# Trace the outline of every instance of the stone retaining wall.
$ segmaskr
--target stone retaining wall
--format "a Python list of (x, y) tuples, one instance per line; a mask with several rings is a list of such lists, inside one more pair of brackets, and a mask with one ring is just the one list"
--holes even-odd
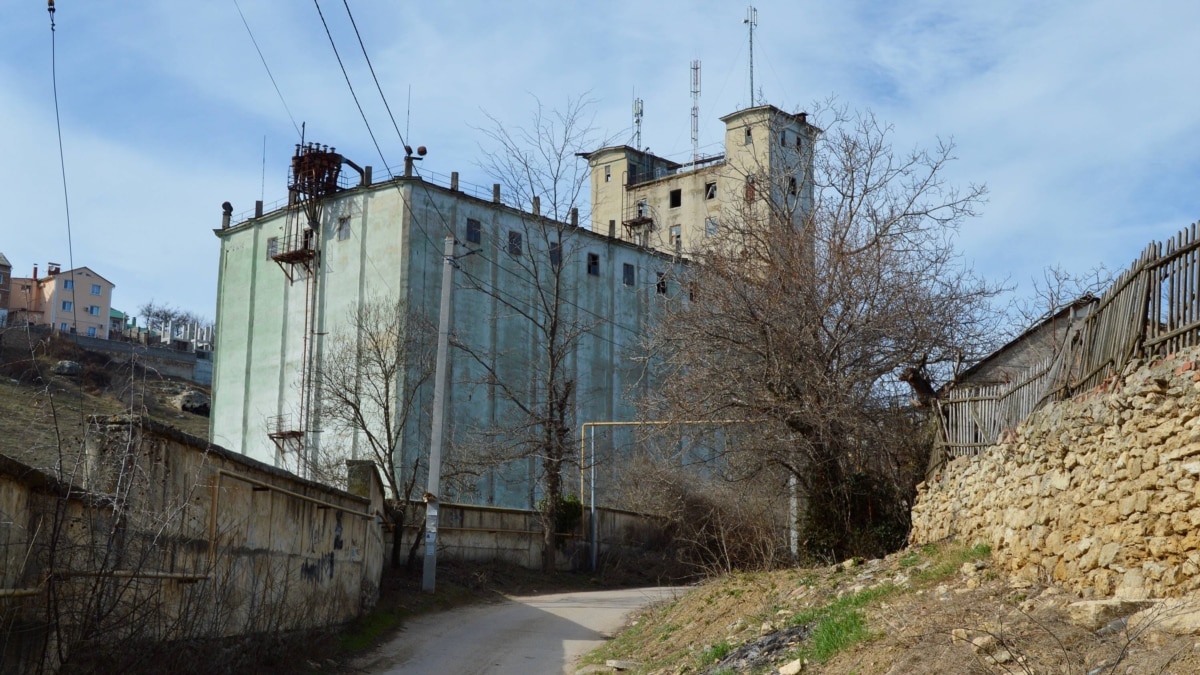
[(930, 481), (921, 485), (912, 516), (911, 543), (918, 544), (954, 537), (966, 543), (989, 543), (997, 562), (1012, 573), (1032, 579), (1048, 579), (1083, 594), (1134, 598), (1178, 596), (1200, 588), (1200, 375), (1200, 350), (1194, 349), (1151, 362), (1135, 361), (1124, 370), (1122, 379), (1070, 400), (1047, 405), (979, 456), (955, 459)]

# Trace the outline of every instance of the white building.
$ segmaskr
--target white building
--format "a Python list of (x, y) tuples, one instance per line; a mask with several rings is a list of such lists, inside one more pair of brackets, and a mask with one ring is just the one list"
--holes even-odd
[[(331, 151), (299, 149), (292, 166), (295, 177), (324, 162), (317, 171), (327, 193), (315, 230), (303, 226), (314, 214), (286, 207), (232, 224), (227, 204), (225, 226), (215, 231), (221, 243), (211, 424), (211, 442), (295, 471), (300, 457), (353, 449), (354, 439), (338, 438), (323, 422), (310, 375), (355, 306), (374, 297), (403, 298), (431, 324), (437, 326), (445, 234), (453, 234), (471, 254), (458, 258), (452, 316), (455, 340), (471, 350), (451, 349), (446, 438), (449, 462), (465, 448), (485, 442), (487, 430), (505, 426), (512, 409), (494, 390), (477, 358), (483, 354), (508, 386), (529, 392), (529, 401), (537, 401), (538, 384), (530, 374), (539, 355), (537, 333), (513, 305), (534, 306), (530, 266), (562, 265), (562, 302), (575, 326), (585, 328), (565, 369), (575, 383), (573, 422), (635, 419), (634, 400), (655, 380), (633, 356), (641, 336), (661, 304), (684, 292), (671, 275), (679, 263), (672, 257), (581, 227), (565, 226), (565, 244), (553, 252), (530, 233), (539, 227), (564, 227), (499, 202), (498, 192), (476, 196), (458, 189), (456, 177), (449, 188), (412, 176), (372, 184), (368, 167), (354, 186), (335, 170), (345, 160)], [(513, 507), (533, 507), (539, 497), (534, 458), (491, 465), (460, 494), (446, 493), (443, 498)], [(419, 411), (403, 430), (399, 466), (411, 466), (414, 456), (428, 454), (432, 385), (419, 391)]]

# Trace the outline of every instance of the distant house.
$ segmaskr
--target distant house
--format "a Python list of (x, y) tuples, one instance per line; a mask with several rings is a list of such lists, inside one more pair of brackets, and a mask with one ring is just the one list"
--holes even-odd
[(110, 337), (115, 339), (123, 335), (126, 328), (126, 314), (112, 307), (109, 311), (109, 325), (108, 329)]
[(10, 298), (11, 296), (11, 265), (7, 258), (0, 252), (0, 327), (6, 326)]
[(37, 325), (48, 325), (57, 331), (82, 334), (94, 337), (107, 338), (109, 334), (109, 317), (114, 284), (86, 266), (63, 272), (57, 263), (48, 263), (46, 276), (39, 279), (36, 265), (31, 277), (12, 279), (12, 293), (9, 306), (12, 321)]
[(956, 387), (982, 386), (1020, 382), (1035, 374), (1035, 369), (1044, 366), (1047, 359), (1057, 354), (1077, 332), (1083, 319), (1089, 315), (1095, 306), (1096, 298), (1089, 294), (1081, 297), (1033, 326), (993, 353), (960, 374), (956, 381)]

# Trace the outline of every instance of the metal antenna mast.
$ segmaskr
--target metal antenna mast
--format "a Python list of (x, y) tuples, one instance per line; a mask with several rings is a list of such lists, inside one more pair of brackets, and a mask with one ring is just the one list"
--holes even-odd
[(635, 132), (634, 133), (634, 145), (635, 149), (641, 150), (642, 134), (643, 100), (639, 98), (634, 98), (633, 105), (633, 115)]
[(701, 90), (701, 64), (700, 60), (693, 60), (691, 66), (691, 92), (692, 98), (691, 121), (691, 137), (693, 153), (693, 166), (699, 159), (699, 101)]
[(754, 107), (755, 103), (753, 45), (754, 30), (757, 25), (757, 9), (752, 5), (748, 7), (746, 17), (743, 22), (749, 26), (749, 72), (750, 100), (749, 107)]

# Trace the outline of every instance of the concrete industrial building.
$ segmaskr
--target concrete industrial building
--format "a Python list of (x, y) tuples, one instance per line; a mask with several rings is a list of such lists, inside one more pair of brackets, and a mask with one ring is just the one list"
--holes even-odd
[[(455, 347), (449, 353), (446, 461), (483, 443), (512, 420), (514, 407), (499, 396), (487, 370), (491, 368), (507, 387), (528, 393), (526, 403), (538, 405), (538, 382), (531, 374), (539, 357), (538, 334), (516, 308), (536, 306), (531, 269), (562, 268), (562, 306), (581, 333), (565, 370), (575, 387), (573, 422), (635, 419), (634, 399), (655, 381), (632, 353), (657, 310), (682, 290), (672, 274), (681, 264), (670, 256), (569, 223), (552, 222), (535, 213), (501, 203), (499, 192), (468, 194), (453, 177), (448, 188), (410, 174), (375, 184), (368, 166), (352, 183), (332, 165), (358, 167), (328, 149), (298, 148), (292, 178), (318, 163), (329, 182), (318, 214), (303, 212), (313, 201), (295, 197), (295, 204), (233, 223), (229, 206), (221, 229), (216, 342), (210, 435), (212, 442), (302, 474), (305, 461), (336, 452), (363, 456), (362, 438), (338, 435), (322, 417), (319, 392), (312, 391), (312, 374), (321, 365), (354, 308), (373, 299), (403, 300), (427, 324), (437, 326), (443, 264), (443, 238), (450, 233), (462, 244), (456, 266), (452, 312)], [(467, 482), (443, 491), (444, 499), (531, 509), (539, 498), (534, 457), (493, 463)], [(428, 454), (432, 384), (417, 390), (417, 411), (402, 429), (398, 465), (411, 468), (414, 458)], [(547, 246), (546, 228), (563, 232), (563, 244)], [(417, 374), (409, 372), (396, 387), (403, 393)]]
[(812, 204), (813, 190), (811, 175), (813, 142), (819, 130), (807, 122), (806, 113), (790, 114), (768, 104), (737, 111), (720, 119), (726, 124), (724, 153), (709, 157), (695, 157), (690, 164), (681, 164), (630, 146), (608, 146), (585, 155), (591, 168), (592, 228), (625, 241), (687, 256), (721, 234), (721, 223), (733, 218), (746, 218), (746, 208), (764, 210), (774, 203), (776, 213), (785, 211), (797, 222)]

